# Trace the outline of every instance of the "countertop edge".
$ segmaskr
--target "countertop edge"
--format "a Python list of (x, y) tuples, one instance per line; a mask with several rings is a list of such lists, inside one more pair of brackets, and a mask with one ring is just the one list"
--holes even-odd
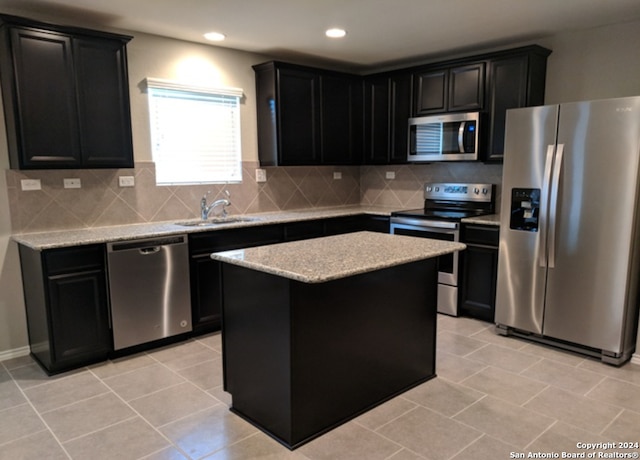
[(237, 215), (254, 219), (250, 221), (241, 221), (203, 227), (178, 225), (176, 222), (198, 221), (198, 219), (177, 219), (170, 221), (78, 229), (58, 230), (50, 232), (19, 233), (11, 235), (11, 239), (15, 242), (35, 250), (43, 250), (76, 246), (107, 243), (120, 241), (176, 235), (218, 231), (237, 228), (281, 224), (336, 217), (344, 217), (361, 214), (370, 215), (389, 216), (395, 208), (390, 208), (370, 206), (347, 206), (343, 207), (320, 208), (311, 210), (279, 211), (275, 212)]
[[(369, 262), (364, 264), (360, 260), (356, 260), (358, 254), (353, 255), (348, 252), (341, 254), (342, 262), (349, 260), (349, 264), (340, 263), (336, 268), (316, 268), (321, 263), (315, 264), (311, 274), (295, 270), (277, 260), (277, 255), (286, 254), (288, 248), (295, 248), (300, 251), (300, 242), (288, 242), (262, 246), (257, 248), (238, 249), (213, 253), (210, 257), (215, 260), (304, 283), (313, 284), (326, 282), (427, 259), (463, 250), (467, 247), (464, 243), (460, 243), (437, 240), (433, 240), (428, 244), (436, 248), (422, 249), (417, 249), (410, 254), (403, 254), (397, 257), (393, 256), (385, 256), (373, 263)], [(348, 234), (321, 237), (314, 239), (314, 245), (329, 245), (333, 242), (340, 241), (348, 246), (358, 246), (349, 244), (350, 241), (356, 242), (364, 238), (392, 238), (397, 241), (405, 242), (408, 248), (413, 243), (425, 244), (424, 238), (385, 234), (377, 234), (373, 232), (356, 232)], [(317, 252), (312, 252), (310, 259), (318, 261), (320, 257)], [(252, 255), (259, 252), (264, 253), (262, 257), (251, 259)]]

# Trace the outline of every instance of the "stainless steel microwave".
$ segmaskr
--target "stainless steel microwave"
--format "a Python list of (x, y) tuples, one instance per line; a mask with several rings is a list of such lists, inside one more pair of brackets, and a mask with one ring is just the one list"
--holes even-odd
[(478, 159), (478, 139), (480, 115), (477, 111), (470, 113), (457, 113), (409, 118), (409, 145), (407, 158), (408, 162), (460, 161), (472, 161)]

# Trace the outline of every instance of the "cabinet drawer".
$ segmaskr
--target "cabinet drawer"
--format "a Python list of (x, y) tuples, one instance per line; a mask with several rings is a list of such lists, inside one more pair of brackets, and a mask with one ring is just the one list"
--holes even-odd
[(100, 269), (104, 269), (104, 249), (103, 245), (91, 245), (87, 246), (81, 246), (48, 250), (44, 252), (45, 270), (48, 276), (59, 274), (74, 272), (81, 272), (89, 270)]
[(463, 243), (484, 245), (498, 247), (499, 243), (499, 227), (495, 226), (473, 225), (465, 225), (463, 228)]

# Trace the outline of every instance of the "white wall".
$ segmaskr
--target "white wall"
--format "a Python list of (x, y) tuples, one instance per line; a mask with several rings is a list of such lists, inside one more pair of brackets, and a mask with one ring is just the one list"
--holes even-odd
[[(151, 160), (146, 96), (138, 86), (145, 77), (199, 79), (204, 77), (222, 85), (242, 87), (246, 96), (242, 109), (243, 157), (246, 161), (257, 160), (255, 102), (255, 92), (252, 65), (267, 59), (256, 55), (136, 33), (131, 34), (136, 36), (129, 46), (129, 67), (135, 160), (139, 162)], [(632, 45), (640, 42), (640, 21), (579, 32), (569, 32), (536, 42), (553, 50), (548, 64), (546, 101), (550, 103), (621, 96), (640, 95), (640, 56)], [(28, 346), (16, 245), (9, 243), (10, 219), (4, 174), (0, 181), (0, 356)], [(0, 167), (7, 168), (6, 140), (0, 139)]]

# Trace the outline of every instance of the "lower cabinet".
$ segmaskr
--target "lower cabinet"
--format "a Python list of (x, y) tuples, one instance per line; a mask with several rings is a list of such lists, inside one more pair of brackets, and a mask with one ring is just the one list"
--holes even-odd
[(90, 363), (106, 359), (113, 346), (109, 323), (109, 310), (104, 249), (104, 245), (91, 245), (38, 251), (19, 245), (24, 288), (30, 347), (32, 354), (48, 372), (52, 374)]
[(279, 225), (262, 226), (213, 231), (202, 233), (196, 233), (189, 235), (190, 268), (192, 319), (193, 331), (195, 335), (220, 330), (221, 310), (223, 298), (221, 272), (221, 262), (212, 260), (209, 255), (214, 252), (277, 243), (283, 241), (283, 227)]
[(499, 235), (499, 226), (463, 224), (461, 235), (461, 241), (467, 245), (466, 250), (461, 252), (461, 281), (459, 297), (459, 311), (461, 315), (475, 318), (494, 323), (497, 273)]
[(200, 233), (194, 233), (189, 236), (191, 290), (192, 302), (192, 320), (194, 335), (220, 330), (221, 309), (223, 300), (221, 262), (210, 260), (210, 254), (215, 252), (271, 244), (287, 241), (294, 241), (364, 230), (389, 233), (389, 216), (361, 215), (349, 216), (293, 222), (285, 224), (249, 227)]

